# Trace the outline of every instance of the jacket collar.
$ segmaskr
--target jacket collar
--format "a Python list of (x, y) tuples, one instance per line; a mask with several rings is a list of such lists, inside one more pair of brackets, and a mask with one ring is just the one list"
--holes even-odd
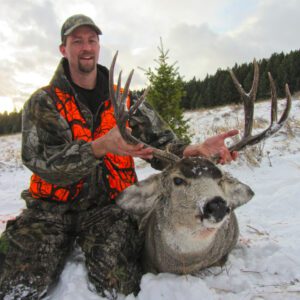
[(66, 69), (68, 66), (68, 62), (66, 58), (62, 58), (59, 63), (55, 72), (50, 82), (50, 85), (54, 86), (67, 93), (73, 93), (73, 89), (70, 82), (67, 77), (66, 70)]

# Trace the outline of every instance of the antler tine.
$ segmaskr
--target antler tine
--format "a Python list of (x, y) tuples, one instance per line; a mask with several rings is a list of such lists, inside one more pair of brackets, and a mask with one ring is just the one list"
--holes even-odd
[(114, 113), (116, 114), (116, 118), (118, 118), (119, 114), (118, 112), (118, 108), (117, 101), (114, 89), (114, 69), (116, 61), (118, 55), (118, 51), (117, 51), (113, 58), (110, 69), (109, 74), (109, 90), (110, 96), (114, 109)]
[[(118, 103), (120, 96), (121, 83), (122, 69), (119, 73), (117, 84), (117, 87), (115, 93), (116, 93), (116, 97), (115, 97), (117, 101), (117, 103)], [(120, 109), (124, 107), (121, 105), (120, 104), (119, 109), (118, 113), (122, 114), (121, 113)]]
[[(271, 119), (269, 127), (262, 132), (253, 136), (251, 135), (252, 125), (249, 134), (244, 133), (244, 136), (241, 141), (229, 147), (229, 151), (237, 151), (242, 149), (248, 145), (253, 145), (269, 137), (278, 131), (284, 124), (288, 117), (290, 111), (291, 105), (291, 96), (288, 85), (285, 85), (286, 97), (287, 100), (285, 109), (281, 116), (279, 121), (277, 123), (277, 98), (276, 87), (273, 79), (270, 73), (268, 73), (270, 83), (271, 95)], [(258, 86), (258, 75), (259, 71), (257, 62), (254, 59), (254, 69), (255, 67), (253, 84), (250, 93), (249, 93), (252, 100), (252, 116), (251, 125), (253, 122), (253, 118), (254, 102), (256, 97), (256, 93)], [(249, 116), (247, 116), (248, 111), (247, 110), (248, 106), (245, 103), (248, 99), (247, 95), (243, 97), (244, 101), (245, 112), (245, 123), (249, 122)], [(242, 90), (241, 86), (238, 90)], [(246, 124), (245, 129), (246, 131)]]
[[(145, 148), (150, 146), (142, 142), (138, 139), (130, 134), (130, 133), (126, 128), (126, 124), (129, 119), (134, 113), (138, 107), (145, 99), (146, 94), (149, 89), (146, 89), (141, 98), (131, 107), (129, 111), (127, 110), (126, 101), (129, 91), (129, 87), (133, 76), (134, 70), (131, 71), (126, 82), (123, 92), (121, 94), (121, 73), (120, 71), (117, 87), (115, 91), (114, 84), (114, 69), (118, 53), (117, 51), (112, 61), (109, 73), (109, 88), (111, 100), (114, 108), (115, 116), (118, 128), (124, 140), (130, 144), (134, 144), (143, 143)], [(180, 160), (180, 158), (174, 154), (155, 148), (153, 150), (153, 156), (161, 160), (166, 161), (170, 163)]]
[(259, 75), (259, 70), (258, 65), (255, 58), (253, 62), (254, 66), (254, 76), (252, 85), (251, 89), (249, 93), (246, 93), (239, 81), (237, 79), (235, 75), (232, 70), (229, 70), (233, 81), (235, 86), (237, 89), (243, 101), (244, 107), (245, 120), (244, 133), (244, 138), (246, 138), (251, 135), (253, 125), (254, 107), (254, 100), (255, 102), (258, 87)]
[(125, 98), (125, 100), (129, 91), (129, 87), (133, 76), (134, 70), (135, 69), (131, 70), (130, 74), (129, 75), (125, 85), (123, 94), (126, 96)]
[(129, 112), (129, 116), (133, 115), (139, 106), (143, 103), (146, 98), (146, 96), (148, 92), (150, 89), (150, 87), (147, 87), (147, 88), (144, 92), (143, 94), (130, 109)]
[(121, 100), (121, 105), (120, 103), (123, 113), (126, 112), (127, 116), (127, 119), (129, 119), (130, 115), (127, 108), (126, 102), (127, 96), (129, 92), (129, 87), (133, 76), (134, 70), (132, 70), (129, 75), (124, 88)]
[(228, 69), (228, 70), (230, 74), (234, 84), (236, 88), (242, 97), (245, 95), (246, 95), (246, 93), (242, 86), (236, 77), (232, 69)]
[(259, 78), (259, 67), (257, 62), (255, 58), (253, 61), (254, 69), (254, 74), (253, 81), (251, 89), (249, 93), (250, 98), (252, 98), (253, 102), (256, 100), (256, 96), (258, 88)]
[(115, 91), (114, 84), (114, 69), (116, 61), (118, 55), (118, 51), (117, 51), (112, 61), (109, 73), (109, 87), (110, 95), (113, 106), (117, 125), (124, 140), (131, 144), (137, 144), (140, 142), (132, 136), (126, 129), (126, 122), (129, 118), (128, 113), (126, 106), (126, 99), (130, 82), (131, 79), (129, 77), (126, 83), (127, 87), (127, 92), (121, 95), (121, 71), (119, 74), (117, 86)]
[(274, 81), (270, 72), (268, 72), (268, 76), (270, 84), (271, 92), (271, 123), (270, 125), (271, 127), (274, 122), (277, 122), (277, 112), (278, 108), (277, 95), (276, 89)]
[(292, 102), (291, 95), (288, 84), (285, 84), (285, 90), (287, 101), (285, 109), (278, 123), (281, 124), (283, 124), (287, 119), (291, 108)]

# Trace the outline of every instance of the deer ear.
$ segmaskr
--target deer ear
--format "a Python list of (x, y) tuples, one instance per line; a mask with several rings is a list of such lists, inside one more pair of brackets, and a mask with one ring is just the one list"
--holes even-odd
[(142, 215), (148, 212), (155, 204), (157, 199), (159, 198), (161, 189), (160, 182), (158, 174), (151, 176), (148, 178), (129, 187), (120, 193), (116, 199), (116, 204), (123, 209), (129, 213), (136, 215)]
[(251, 188), (247, 185), (241, 182), (227, 173), (224, 173), (222, 178), (220, 182), (220, 184), (226, 196), (226, 198), (230, 207), (234, 209), (248, 202), (254, 195), (254, 193)]

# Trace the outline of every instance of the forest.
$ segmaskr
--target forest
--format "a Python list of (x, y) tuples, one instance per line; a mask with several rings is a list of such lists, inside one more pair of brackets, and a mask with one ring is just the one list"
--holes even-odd
[[(234, 86), (228, 70), (218, 69), (214, 75), (208, 75), (202, 80), (195, 77), (188, 81), (182, 80), (184, 91), (184, 95), (181, 101), (181, 107), (186, 110), (219, 106), (235, 103), (240, 103), (240, 97)], [(260, 72), (260, 78), (257, 99), (262, 100), (270, 97), (270, 89), (268, 75), (270, 71), (276, 84), (278, 97), (285, 97), (284, 86), (288, 82), (292, 94), (300, 90), (300, 50), (295, 50), (287, 54), (281, 53), (273, 53), (270, 58), (266, 59), (265, 58), (258, 61)], [(21, 131), (21, 119), (22, 111), (19, 112), (15, 111), (10, 113), (5, 112), (0, 114), (0, 135), (17, 133)], [(238, 79), (246, 91), (250, 90), (253, 78), (253, 63), (235, 64), (232, 69)], [(139, 95), (141, 91), (136, 91)]]
[(0, 113), (0, 135), (9, 134), (11, 134), (21, 132), (22, 114), (21, 110), (20, 112), (14, 111), (9, 113), (5, 111), (4, 113)]
[[(191, 80), (184, 83), (185, 96), (183, 97), (181, 105), (186, 110), (224, 105), (235, 103), (239, 103), (241, 99), (234, 85), (228, 70), (218, 69), (214, 75), (207, 75), (204, 80), (197, 80), (195, 77)], [(300, 90), (300, 50), (292, 51), (288, 54), (281, 53), (277, 54), (273, 53), (269, 59), (263, 59), (258, 61), (260, 77), (257, 98), (261, 100), (270, 98), (270, 88), (268, 76), (268, 72), (271, 73), (277, 88), (277, 96), (283, 98), (285, 95), (284, 87), (287, 82), (292, 94)], [(239, 81), (247, 92), (250, 90), (253, 78), (253, 63), (246, 63), (239, 65), (235, 64), (232, 69)]]

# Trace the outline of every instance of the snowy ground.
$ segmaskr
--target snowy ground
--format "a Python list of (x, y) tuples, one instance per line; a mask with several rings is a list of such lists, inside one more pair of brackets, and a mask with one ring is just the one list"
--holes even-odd
[[(265, 143), (256, 148), (254, 152), (249, 151), (247, 155), (241, 155), (239, 161), (225, 167), (232, 174), (252, 187), (256, 195), (248, 204), (238, 209), (237, 214), (239, 220), (241, 235), (237, 246), (231, 253), (225, 268), (211, 268), (201, 273), (198, 277), (188, 276), (178, 276), (171, 274), (144, 274), (141, 283), (141, 290), (137, 297), (130, 295), (126, 297), (119, 295), (118, 300), (176, 300), (187, 299), (191, 300), (208, 299), (247, 299), (251, 300), (268, 299), (300, 299), (300, 129), (300, 101), (294, 99), (290, 121), (280, 133), (271, 138)], [(28, 187), (30, 172), (22, 166), (20, 159), (20, 135), (9, 136), (0, 137), (1, 152), (0, 163), (0, 232), (4, 230), (6, 220), (20, 213), (24, 205), (19, 195), (22, 189)], [(90, 300), (103, 299), (89, 289), (84, 260), (81, 253), (74, 252), (67, 263), (57, 287), (47, 299), (52, 300)], [(225, 129), (233, 128), (242, 122), (241, 109), (234, 107), (226, 107), (208, 111), (192, 112), (185, 114), (190, 120), (191, 130), (195, 136), (194, 142), (201, 141), (206, 136)], [(257, 130), (263, 126), (267, 126), (270, 106), (268, 102), (256, 104)], [(139, 178), (143, 179), (155, 171), (139, 161), (137, 161)], [(263, 152), (263, 157), (258, 166), (252, 164), (259, 161), (259, 152)], [(279, 106), (285, 105), (283, 100)]]

